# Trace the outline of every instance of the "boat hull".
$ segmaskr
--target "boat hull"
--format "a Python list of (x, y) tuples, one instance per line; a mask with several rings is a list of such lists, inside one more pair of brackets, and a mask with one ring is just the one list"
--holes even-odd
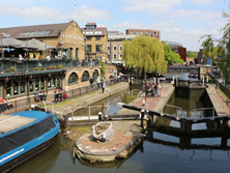
[(22, 154), (10, 161), (0, 167), (0, 172), (3, 172), (4, 173), (9, 171), (17, 166), (21, 164), (38, 154), (45, 150), (53, 145), (57, 137), (57, 135), (55, 136), (49, 140), (43, 143), (28, 151)]

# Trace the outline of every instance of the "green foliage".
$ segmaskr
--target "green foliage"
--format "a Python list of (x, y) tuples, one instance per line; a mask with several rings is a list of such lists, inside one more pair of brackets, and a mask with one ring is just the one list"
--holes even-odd
[(13, 72), (13, 73), (17, 72), (15, 67), (13, 66), (9, 66), (11, 67), (6, 70), (8, 72)]
[(44, 70), (46, 69), (43, 67), (36, 66), (38, 67), (34, 68), (35, 71), (39, 71)]
[(46, 68), (50, 70), (50, 69), (53, 70), (51, 69), (56, 69), (58, 67), (51, 65)]
[(44, 103), (40, 103), (40, 107), (44, 107), (46, 105)]
[(136, 72), (142, 72), (140, 71), (148, 72), (152, 72), (161, 73), (165, 74), (167, 70), (167, 61), (165, 61), (164, 54), (164, 49), (163, 44), (156, 39), (147, 36), (141, 35), (139, 35), (130, 41), (128, 40), (127, 39), (123, 45), (123, 56), (122, 58), (125, 62), (125, 67), (129, 69), (133, 67)]
[(101, 67), (100, 72), (101, 70), (101, 78), (105, 77), (104, 76), (105, 70), (105, 66), (103, 61), (101, 59), (100, 61)]
[(63, 66), (59, 64), (57, 67), (57, 69), (63, 69)]
[[(202, 44), (203, 50), (205, 57), (210, 57), (212, 58), (216, 56), (220, 57), (217, 66), (219, 67), (221, 75), (225, 81), (225, 85), (228, 85), (229, 81), (228, 81), (230, 73), (230, 68), (229, 70), (230, 64), (230, 21), (230, 16), (227, 14), (223, 12), (223, 17), (227, 18), (227, 24), (222, 28), (220, 30), (222, 34), (221, 38), (219, 39), (214, 38), (212, 35), (205, 35), (200, 38), (200, 40), (203, 40)], [(226, 48), (228, 53), (225, 56), (225, 49), (223, 48)], [(214, 43), (217, 43), (217, 47), (214, 47)]]
[(198, 56), (198, 52), (191, 51), (187, 51), (186, 54), (187, 57), (192, 58), (197, 58)]
[(164, 46), (164, 48), (165, 60), (168, 61), (168, 64), (171, 65), (175, 63), (178, 63), (183, 64), (184, 62), (181, 58), (180, 60), (180, 55), (178, 53), (174, 52), (172, 52), (171, 47), (168, 45), (163, 41), (161, 41)]

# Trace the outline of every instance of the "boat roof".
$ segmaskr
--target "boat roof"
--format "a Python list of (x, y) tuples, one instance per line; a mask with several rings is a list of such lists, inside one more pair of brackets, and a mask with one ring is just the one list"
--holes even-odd
[(47, 114), (46, 112), (34, 111), (22, 111), (24, 112), (20, 112), (9, 115), (0, 115), (0, 134), (4, 134), (6, 133), (14, 130), (29, 124), (36, 121), (37, 120), (47, 116)]

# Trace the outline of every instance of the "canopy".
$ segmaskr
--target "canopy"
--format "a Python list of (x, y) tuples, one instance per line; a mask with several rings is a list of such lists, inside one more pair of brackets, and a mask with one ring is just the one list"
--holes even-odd
[(34, 45), (33, 44), (22, 41), (15, 38), (14, 38), (8, 37), (10, 38), (2, 38), (1, 43), (0, 41), (1, 47), (5, 47), (8, 48), (6, 47), (21, 48), (27, 48), (36, 49), (38, 48)]
[(43, 42), (33, 38), (34, 39), (32, 39), (27, 42), (36, 46), (38, 50), (55, 49), (57, 48), (53, 46), (46, 43), (43, 43)]

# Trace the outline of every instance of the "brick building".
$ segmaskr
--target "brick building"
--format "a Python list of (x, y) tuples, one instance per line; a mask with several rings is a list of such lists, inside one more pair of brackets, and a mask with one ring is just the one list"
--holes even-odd
[(90, 58), (91, 59), (101, 59), (105, 62), (108, 62), (107, 45), (108, 36), (107, 27), (97, 27), (97, 26), (94, 22), (92, 23), (87, 23), (85, 26), (85, 28), (81, 28), (81, 29), (86, 37), (86, 57)]
[(127, 29), (125, 32), (126, 35), (135, 35), (144, 34), (144, 35), (152, 37), (158, 39), (159, 41), (161, 37), (160, 33), (162, 32), (155, 30), (140, 29)]

